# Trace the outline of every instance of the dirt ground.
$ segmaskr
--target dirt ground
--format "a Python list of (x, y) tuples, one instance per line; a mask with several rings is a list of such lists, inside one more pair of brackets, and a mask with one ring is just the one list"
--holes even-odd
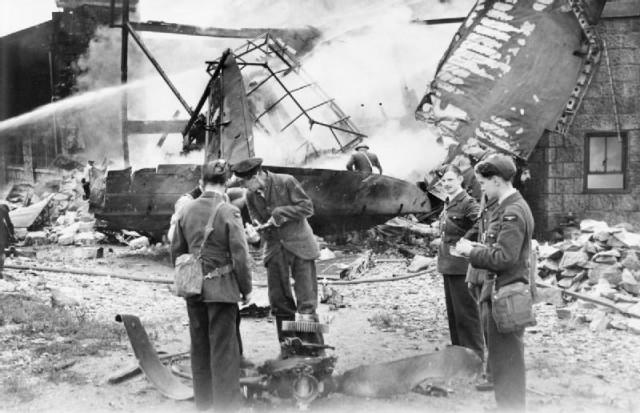
[[(0, 300), (29, 300), (56, 311), (51, 305), (52, 291), (61, 291), (77, 300), (78, 305), (68, 310), (108, 333), (108, 343), (88, 352), (92, 338), (83, 339), (75, 354), (57, 359), (51, 345), (44, 352), (41, 346), (76, 341), (78, 331), (66, 332), (67, 337), (49, 332), (36, 334), (29, 320), (12, 317), (6, 305), (0, 315), (0, 410), (8, 412), (114, 412), (160, 412), (195, 411), (192, 401), (175, 401), (162, 396), (144, 376), (140, 375), (118, 384), (108, 384), (106, 379), (122, 369), (137, 364), (123, 326), (115, 321), (115, 314), (133, 314), (139, 316), (158, 352), (174, 353), (188, 351), (189, 343), (186, 309), (183, 300), (173, 295), (168, 284), (156, 284), (109, 277), (6, 269), (7, 281), (17, 288), (11, 292), (0, 292)], [(627, 331), (609, 330), (593, 333), (588, 322), (593, 309), (587, 304), (575, 303), (569, 307), (578, 317), (560, 321), (552, 305), (536, 304), (538, 325), (526, 331), (527, 394), (528, 410), (534, 412), (640, 412), (640, 336)], [(332, 287), (344, 295), (346, 307), (334, 311), (322, 303), (319, 312), (333, 319), (325, 342), (336, 347), (337, 373), (359, 366), (423, 354), (444, 348), (449, 342), (441, 277), (433, 274), (400, 281)], [(446, 397), (427, 396), (412, 392), (389, 399), (362, 399), (336, 394), (314, 401), (310, 410), (321, 412), (413, 412), (479, 412), (495, 406), (492, 392), (477, 392), (470, 380), (436, 380), (432, 382), (451, 391)], [(98, 259), (75, 259), (74, 247), (37, 247), (37, 259), (17, 258), (7, 260), (7, 264), (34, 265), (91, 270), (119, 274), (169, 278), (172, 271), (165, 248), (132, 251), (126, 247), (104, 247), (105, 257)], [(241, 329), (246, 357), (258, 364), (276, 356), (279, 352), (273, 318), (243, 318)], [(378, 262), (363, 278), (377, 278), (406, 272), (407, 262)], [(286, 400), (251, 408), (244, 411), (296, 411), (293, 401)], [(254, 288), (254, 302), (266, 304), (266, 287)], [(265, 275), (260, 265), (255, 265), (254, 283), (265, 284)], [(55, 368), (46, 370), (42, 361), (48, 357)], [(397, 256), (376, 256), (375, 258), (402, 258)]]

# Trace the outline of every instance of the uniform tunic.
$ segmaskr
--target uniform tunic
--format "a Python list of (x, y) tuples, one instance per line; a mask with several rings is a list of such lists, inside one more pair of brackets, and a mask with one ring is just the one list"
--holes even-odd
[(499, 409), (514, 410), (521, 410), (525, 409), (526, 391), (526, 383), (524, 353), (523, 329), (509, 333), (499, 333), (492, 312), (490, 293), (494, 283), (497, 288), (517, 282), (529, 283), (529, 260), (534, 222), (530, 208), (519, 192), (515, 192), (498, 204), (491, 215), (483, 247), (474, 247), (470, 254), (470, 262), (473, 267), (489, 270), (489, 281), (484, 283), (481, 295), (481, 300), (483, 324), (487, 327), (487, 342), (489, 353), (488, 360), (493, 377), (496, 401)]
[[(202, 244), (203, 270), (205, 274), (229, 264), (233, 271), (218, 277), (204, 280), (202, 295), (186, 298), (191, 341), (191, 362), (193, 374), (195, 402), (198, 409), (207, 409), (212, 407), (225, 411), (237, 408), (239, 401), (239, 385), (240, 355), (236, 330), (237, 315), (238, 311), (237, 302), (251, 292), (250, 257), (239, 209), (225, 202), (224, 195), (214, 192), (205, 192), (197, 199), (185, 205), (179, 212), (171, 245), (172, 259), (174, 263), (178, 256), (185, 253), (197, 254)], [(213, 230), (204, 244), (203, 240), (205, 229), (214, 206), (222, 203), (213, 223)]]
[(378, 158), (376, 154), (366, 151), (358, 151), (352, 154), (346, 166), (346, 170), (352, 170), (358, 172), (373, 173), (373, 167), (377, 167), (382, 174), (382, 169)]
[(477, 235), (475, 224), (479, 214), (479, 207), (475, 199), (461, 189), (445, 206), (441, 216), (440, 226), (442, 239), (438, 253), (438, 271), (444, 275), (444, 282), (445, 298), (451, 341), (453, 345), (459, 345), (475, 351), (482, 360), (484, 356), (484, 342), (481, 331), (479, 310), (477, 302), (467, 287), (465, 277), (468, 267), (468, 259), (461, 257), (451, 256), (450, 251), (461, 238), (475, 239)]

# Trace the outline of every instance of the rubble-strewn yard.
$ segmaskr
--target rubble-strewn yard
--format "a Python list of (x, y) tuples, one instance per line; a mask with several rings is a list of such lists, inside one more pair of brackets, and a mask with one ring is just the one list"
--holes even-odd
[[(179, 402), (164, 398), (141, 374), (118, 384), (108, 384), (107, 380), (116, 373), (135, 365), (135, 358), (122, 325), (114, 321), (116, 313), (138, 314), (158, 352), (177, 353), (188, 351), (189, 345), (186, 312), (183, 301), (173, 295), (168, 284), (142, 282), (104, 276), (8, 269), (6, 279), (0, 282), (0, 372), (0, 409), (7, 411), (195, 411), (191, 402)], [(525, 334), (528, 372), (528, 400), (530, 411), (638, 411), (640, 358), (640, 337), (630, 325), (631, 320), (613, 309), (582, 300), (571, 303), (536, 304), (538, 324)], [(358, 365), (387, 361), (433, 351), (447, 345), (448, 335), (441, 279), (437, 274), (428, 274), (398, 281), (327, 286), (324, 293), (342, 297), (341, 305), (321, 304), (320, 312), (333, 320), (327, 343), (336, 346), (337, 370), (344, 371)], [(171, 274), (166, 247), (153, 246), (134, 249), (129, 246), (53, 246), (23, 247), (24, 256), (9, 259), (6, 264), (74, 269), (103, 274), (128, 275), (169, 279)], [(389, 399), (358, 399), (338, 394), (314, 402), (311, 409), (319, 411), (478, 411), (494, 406), (492, 393), (478, 393), (469, 381), (442, 380), (431, 383), (450, 392), (445, 398), (412, 393)], [(258, 364), (278, 354), (273, 318), (245, 318), (241, 324), (246, 356)], [(411, 260), (391, 249), (371, 255), (367, 265), (353, 272), (359, 281), (406, 274)], [(255, 301), (266, 305), (265, 276), (260, 265), (255, 265)], [(296, 410), (290, 401), (274, 401), (276, 410)], [(582, 293), (595, 294), (603, 283), (584, 284)], [(76, 251), (103, 248), (103, 257)], [(269, 411), (274, 408), (259, 404), (253, 409)], [(175, 361), (183, 367), (189, 363), (183, 358)], [(338, 260), (343, 260), (346, 254), (336, 251)], [(541, 259), (542, 266), (548, 265), (549, 256)], [(409, 247), (413, 252), (420, 249), (414, 245)]]

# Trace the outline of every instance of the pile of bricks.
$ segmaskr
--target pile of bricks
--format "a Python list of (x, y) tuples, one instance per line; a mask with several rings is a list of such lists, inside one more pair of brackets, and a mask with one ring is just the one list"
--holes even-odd
[[(541, 245), (538, 249), (538, 276), (544, 284), (558, 287), (565, 291), (577, 293), (600, 302), (612, 312), (637, 318), (631, 323), (625, 323), (622, 329), (637, 330), (640, 335), (640, 260), (637, 254), (640, 250), (640, 234), (631, 231), (629, 226), (624, 224), (610, 227), (605, 222), (585, 220), (580, 223), (580, 231), (575, 233), (573, 238), (551, 245)], [(606, 317), (600, 321), (598, 329), (611, 328), (612, 317)], [(559, 310), (558, 314), (561, 318), (571, 316), (564, 310)], [(565, 300), (554, 302), (559, 308), (563, 307)]]

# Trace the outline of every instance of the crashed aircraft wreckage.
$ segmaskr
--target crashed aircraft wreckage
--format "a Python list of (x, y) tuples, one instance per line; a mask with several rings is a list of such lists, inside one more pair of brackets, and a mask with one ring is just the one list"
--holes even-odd
[(439, 136), (445, 145), (451, 145), (446, 163), (452, 162), (460, 153), (467, 152), (471, 146), (491, 152), (499, 152), (513, 156), (521, 167), (525, 163), (545, 131), (566, 134), (597, 67), (603, 47), (595, 28), (607, 0), (479, 0), (462, 24), (438, 66), (436, 74), (418, 108), (416, 114), (436, 127)]
[[(285, 151), (289, 165), (304, 165), (311, 159), (352, 150), (365, 137), (333, 101), (301, 69), (289, 47), (268, 33), (233, 52), (227, 50), (218, 61), (209, 62), (210, 81), (184, 130), (183, 151), (203, 149), (205, 162), (223, 157), (232, 164), (255, 155), (254, 133), (267, 140), (269, 148)], [(265, 170), (291, 174), (296, 178), (313, 201), (315, 214), (310, 221), (315, 233), (319, 235), (346, 230), (367, 228), (399, 215), (428, 213), (430, 209), (429, 197), (414, 184), (387, 176), (365, 174), (342, 170), (313, 169), (300, 166), (267, 166)], [(156, 168), (133, 171), (129, 169), (108, 171), (102, 188), (92, 183), (91, 208), (96, 217), (107, 222), (108, 227), (130, 229), (159, 235), (168, 228), (176, 199), (198, 185), (200, 165), (178, 165), (160, 165)], [(207, 116), (199, 114), (208, 101)], [(237, 196), (238, 190), (229, 192), (231, 197)]]
[[(290, 340), (291, 354), (288, 358), (277, 360), (269, 360), (257, 369), (257, 375), (242, 378), (240, 383), (246, 397), (250, 399), (261, 398), (264, 392), (280, 398), (295, 399), (299, 408), (306, 410), (311, 402), (318, 397), (337, 392), (356, 397), (386, 398), (410, 392), (421, 383), (430, 378), (473, 378), (482, 369), (482, 361), (474, 351), (458, 346), (451, 346), (439, 351), (378, 364), (361, 366), (348, 370), (340, 375), (334, 375), (334, 366), (338, 359), (334, 356), (327, 356), (308, 346), (318, 346), (325, 350), (333, 347), (322, 345), (310, 345), (295, 338)], [(116, 320), (123, 323), (141, 369), (154, 386), (165, 396), (177, 400), (185, 400), (193, 397), (193, 390), (177, 378), (161, 362), (139, 318), (133, 315), (121, 314), (116, 316)]]

